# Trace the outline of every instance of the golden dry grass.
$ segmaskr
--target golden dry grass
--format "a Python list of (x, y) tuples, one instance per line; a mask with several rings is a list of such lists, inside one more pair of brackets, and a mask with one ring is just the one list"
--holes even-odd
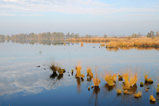
[(98, 77), (98, 73), (96, 69), (95, 76), (95, 78), (93, 78), (93, 83), (95, 87), (98, 87), (101, 81), (100, 80)]
[(156, 90), (157, 92), (158, 94), (159, 92), (159, 88), (158, 86)]
[(116, 78), (117, 78), (116, 74), (111, 75), (110, 73), (106, 73), (105, 71), (105, 76), (103, 76), (104, 80), (106, 81), (109, 86), (114, 86), (115, 84)]
[(150, 77), (149, 79), (147, 73), (144, 77), (145, 79), (145, 83), (153, 83), (153, 81)]
[(82, 68), (79, 61), (76, 68), (75, 66), (76, 72), (76, 78), (83, 78), (84, 76), (84, 74), (81, 74), (81, 70)]
[(63, 74), (65, 71), (65, 69), (63, 69), (59, 68), (58, 71), (59, 74)]
[(150, 95), (150, 101), (155, 102), (156, 100), (153, 95)]
[(142, 92), (137, 92), (139, 93), (135, 93), (134, 96), (136, 98), (138, 98), (142, 96)]
[(140, 71), (135, 69), (134, 71), (130, 66), (129, 68), (123, 69), (121, 70), (123, 74), (123, 76), (124, 82), (122, 83), (124, 83), (123, 88), (127, 90), (131, 89), (129, 88), (135, 86), (138, 80), (138, 76), (137, 78), (138, 72), (134, 72), (136, 71)]
[(91, 76), (89, 77), (93, 78), (93, 74), (91, 70), (91, 68), (87, 68), (87, 76)]
[(154, 47), (158, 48), (159, 46), (159, 38), (153, 38), (155, 39), (145, 37), (141, 37), (139, 38), (125, 39), (119, 39), (116, 41), (111, 41), (105, 45), (107, 46), (105, 47), (111, 48), (115, 48), (130, 47), (146, 47), (144, 48), (148, 47), (152, 47), (156, 48)]
[(55, 72), (59, 69), (58, 65), (52, 64), (50, 67), (50, 69), (54, 72)]
[[(100, 43), (101, 46), (105, 46), (104, 42), (105, 44), (106, 42), (106, 47), (108, 48), (118, 48), (126, 50), (129, 49), (135, 48), (140, 50), (145, 49), (150, 49), (155, 48), (155, 49), (159, 48), (159, 37), (151, 38), (146, 37), (142, 37), (132, 38), (128, 39), (128, 37), (106, 37), (108, 38), (100, 37), (96, 37), (86, 38), (80, 37), (82, 38), (79, 38), (75, 39), (77, 38), (67, 39), (66, 41), (74, 43), (76, 42), (80, 42), (81, 44), (81, 46), (83, 46), (82, 44), (83, 42), (88, 43)], [(116, 51), (118, 49), (114, 50)]]
[(135, 85), (137, 82), (138, 78), (137, 77), (137, 73), (133, 74), (135, 75), (128, 73), (124, 74), (123, 73), (123, 78), (125, 82), (124, 83), (124, 89), (130, 89), (130, 87)]
[(116, 90), (117, 94), (121, 94), (122, 92), (123, 91), (119, 88), (117, 89)]
[(83, 41), (81, 44), (82, 48), (84, 44), (83, 45)]

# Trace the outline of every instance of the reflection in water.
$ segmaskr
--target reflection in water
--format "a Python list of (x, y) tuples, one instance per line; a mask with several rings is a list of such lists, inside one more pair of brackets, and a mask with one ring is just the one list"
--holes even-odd
[(88, 76), (87, 77), (87, 81), (90, 82), (92, 81), (92, 77)]
[(120, 50), (128, 50), (132, 49), (143, 50), (153, 50), (151, 49), (159, 50), (159, 48), (149, 47), (123, 47), (119, 48), (116, 47), (112, 48), (106, 48), (107, 51), (112, 51), (116, 52)]
[(77, 92), (80, 93), (81, 91), (81, 82), (80, 78), (76, 78), (77, 84)]
[[(49, 76), (49, 80), (48, 77), (49, 73), (50, 75), (50, 71), (46, 71), (49, 69), (42, 65), (39, 66), (41, 67), (35, 67), (36, 65), (41, 63), (37, 63), (29, 61), (28, 63), (26, 62), (22, 62), (16, 61), (8, 63), (4, 65), (2, 65), (2, 60), (0, 64), (1, 66), (0, 73), (1, 71), (0, 78), (0, 96), (5, 96), (9, 97), (9, 95), (13, 95), (19, 93), (27, 95), (30, 94), (36, 94), (40, 93), (44, 89), (49, 90), (54, 89), (60, 86), (63, 86), (75, 84), (71, 81), (72, 80), (68, 78), (65, 80), (61, 80), (63, 77), (63, 75), (59, 75), (55, 72), (54, 72)], [(5, 63), (7, 61), (4, 59), (3, 63)], [(59, 81), (60, 79), (60, 82), (56, 83), (56, 81)], [(46, 70), (43, 69), (46, 68)]]
[[(33, 45), (35, 44), (50, 45), (62, 45), (66, 46), (66, 44), (70, 45), (70, 44), (74, 45), (74, 43), (78, 43), (77, 44), (80, 42), (76, 42), (72, 43), (68, 40), (62, 39), (11, 39), (11, 41), (11, 42), (16, 43), (25, 44), (29, 44)], [(159, 50), (159, 49), (158, 47), (154, 48), (156, 47), (139, 47), (133, 46), (135, 47), (107, 47), (105, 48), (109, 51), (113, 51), (116, 52), (120, 50), (120, 49), (123, 50), (137, 49), (138, 50), (150, 50), (154, 49)], [(0, 43), (4, 43), (5, 41), (5, 39), (0, 39)], [(82, 48), (84, 44), (83, 43), (82, 41), (81, 44)], [(8, 43), (10, 40), (8, 39), (7, 40)], [(86, 42), (89, 43), (93, 43), (91, 42)], [(100, 46), (100, 43), (99, 44)]]
[(99, 105), (98, 104), (98, 93), (100, 93), (100, 89), (99, 86), (95, 86), (91, 97), (90, 102), (95, 98), (95, 106)]
[(106, 84), (102, 87), (105, 91), (104, 90), (104, 94), (108, 94), (107, 93), (112, 91), (116, 86), (114, 85), (115, 86), (110, 86), (107, 84)]
[(50, 78), (55, 79), (57, 77), (57, 73), (56, 72), (52, 72), (54, 73), (50, 75)]
[[(1, 82), (0, 87), (0, 94), (1, 96), (6, 95), (10, 95), (21, 92), (27, 92), (31, 94), (39, 93), (44, 90), (44, 95), (46, 91), (46, 95), (47, 95), (47, 91), (45, 90), (49, 90), (54, 89), (60, 86), (66, 85), (72, 85), (72, 84), (76, 87), (77, 85), (77, 92), (75, 88), (75, 97), (78, 96), (84, 97), (86, 96), (90, 96), (89, 94), (93, 92), (92, 97), (94, 103), (94, 97), (95, 99), (95, 105), (102, 102), (102, 105), (104, 105), (103, 101), (104, 102), (109, 103), (115, 103), (111, 101), (116, 97), (117, 98), (121, 100), (120, 101), (116, 101), (118, 105), (119, 102), (123, 102), (124, 106), (126, 103), (127, 105), (133, 101), (140, 102), (147, 101), (147, 100), (144, 100), (144, 95), (143, 97), (138, 99), (134, 99), (133, 93), (129, 95), (127, 95), (121, 94), (120, 96), (116, 96), (115, 87), (115, 86), (111, 88), (106, 83), (105, 85), (102, 83), (101, 86), (105, 86), (101, 88), (97, 87), (96, 87), (87, 92), (81, 93), (81, 89), (86, 89), (88, 88), (84, 88), (86, 85), (86, 83), (82, 83), (85, 80), (80, 78), (75, 79), (73, 76), (68, 77), (67, 73), (63, 74), (59, 74), (57, 71), (55, 72), (48, 71), (49, 68), (43, 66), (43, 65), (39, 64), (39, 62), (35, 64), (34, 62), (36, 62), (41, 59), (42, 63), (44, 61), (42, 56), (47, 57), (48, 55), (44, 50), (40, 48), (40, 50), (43, 50), (43, 53), (39, 56), (41, 57), (30, 57), (35, 59), (34, 60), (31, 64), (29, 60), (27, 64), (27, 58), (29, 57), (23, 58), (21, 57), (6, 59), (1, 58), (6, 61), (2, 61), (1, 59), (0, 64), (1, 67), (0, 72), (1, 70), (0, 79)], [(86, 56), (85, 57), (80, 56), (70, 57), (68, 60), (67, 57), (68, 55), (61, 57), (61, 53), (60, 55), (57, 55), (57, 59), (61, 59), (62, 63), (60, 64), (71, 64), (75, 61), (82, 57), (86, 64), (85, 60), (89, 60), (90, 58)], [(144, 89), (144, 86), (143, 88), (137, 87), (132, 87), (132, 92), (136, 92), (137, 90)], [(106, 64), (105, 60), (107, 59), (103, 57), (102, 57), (100, 63), (98, 60), (99, 64)], [(116, 67), (120, 67), (116, 61), (113, 61), (112, 64)], [(90, 83), (92, 82), (92, 78), (88, 77), (86, 80)], [(66, 69), (71, 70), (74, 65), (71, 66), (67, 67), (66, 68)], [(125, 56), (123, 52), (123, 54), (120, 53), (117, 55), (122, 57)], [(149, 61), (148, 64), (152, 63), (151, 62), (155, 63), (154, 59)], [(87, 45), (86, 43), (85, 46), (81, 48), (86, 50)], [(134, 56), (133, 59), (135, 62), (137, 58), (142, 59)], [(157, 52), (152, 51), (151, 50), (148, 54), (152, 52), (153, 55)], [(145, 58), (147, 55), (147, 62), (151, 56), (150, 57), (146, 54)], [(49, 51), (50, 47), (49, 47), (47, 51), (48, 51), (54, 55), (52, 51)], [(97, 63), (93, 61), (92, 61), (90, 61), (93, 65)], [(71, 89), (75, 87), (69, 86), (68, 87), (68, 89)], [(97, 58), (95, 58), (91, 57), (92, 60), (97, 60)], [(61, 94), (58, 89), (56, 94)], [(155, 95), (156, 101), (158, 96), (157, 96), (155, 91)], [(149, 95), (149, 92), (148, 91), (146, 97), (150, 96)], [(48, 83), (53, 85), (48, 87)], [(67, 97), (66, 93), (62, 96)], [(100, 96), (103, 96), (104, 93), (104, 96), (104, 98), (100, 98)], [(151, 64), (151, 68), (155, 65)], [(38, 65), (40, 65), (40, 67), (34, 67)], [(64, 89), (64, 93), (68, 92)], [(137, 54), (135, 50), (134, 49), (134, 54), (136, 53)], [(107, 52), (109, 56), (111, 53)], [(156, 56), (156, 61), (158, 58), (158, 56)], [(148, 104), (150, 105), (149, 100), (148, 100)], [(128, 62), (130, 63), (125, 65), (128, 65), (132, 62)], [(85, 84), (85, 86), (84, 87), (80, 84), (84, 85)], [(48, 79), (49, 76), (49, 81), (45, 79)], [(153, 84), (151, 88), (153, 89)], [(100, 92), (103, 91), (105, 92), (103, 93)], [(80, 95), (76, 94), (78, 92)], [(117, 59), (115, 56), (115, 60)], [(142, 64), (140, 65), (144, 65), (146, 64)], [(138, 81), (137, 86), (139, 83)], [(70, 99), (69, 97), (67, 100)], [(82, 99), (79, 100), (83, 100), (83, 97)], [(70, 61), (70, 63), (67, 62)], [(34, 47), (36, 46), (31, 46)], [(103, 56), (105, 55), (100, 55)], [(62, 61), (67, 61), (65, 62)], [(43, 69), (45, 68), (46, 70)], [(85, 74), (86, 76), (86, 71)]]
[(77, 92), (80, 93), (81, 91), (81, 82), (84, 82), (84, 79), (82, 78), (78, 78), (74, 77), (76, 78), (77, 86)]
[(59, 74), (57, 78), (57, 80), (59, 80), (63, 78), (63, 74)]
[[(38, 40), (39, 39), (34, 40), (30, 40), (22, 39), (24, 40), (15, 39), (14, 40), (10, 40), (14, 43), (27, 44), (31, 44), (32, 45), (36, 44), (49, 45), (65, 45), (63, 44), (67, 45), (65, 44), (71, 44), (68, 42), (63, 41), (65, 40), (50, 40), (46, 39), (48, 40), (44, 39)], [(6, 40), (2, 41), (5, 42), (5, 41)], [(0, 43), (1, 43), (1, 42), (0, 41)]]
[(63, 78), (63, 74), (57, 74), (56, 70), (55, 72), (54, 70), (53, 72), (50, 76), (50, 77), (53, 81), (52, 86), (55, 84), (57, 84), (55, 83)]
[(106, 48), (106, 50), (111, 51), (117, 52), (119, 49), (117, 48)]

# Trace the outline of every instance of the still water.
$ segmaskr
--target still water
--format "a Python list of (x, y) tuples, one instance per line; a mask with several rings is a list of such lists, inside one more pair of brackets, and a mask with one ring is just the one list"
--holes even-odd
[[(156, 85), (158, 80), (159, 74), (159, 51), (154, 49), (150, 50), (139, 50), (133, 49), (127, 50), (109, 51), (104, 47), (100, 47), (100, 44), (94, 44), (84, 43), (84, 47), (81, 47), (81, 44), (75, 43), (69, 43), (65, 45), (44, 45), (36, 43), (37, 44), (30, 44), (24, 43), (24, 44), (8, 42), (3, 42), (5, 43), (0, 43), (0, 106), (41, 106), (39, 105), (46, 106), (44, 105), (50, 106), (71, 105), (75, 106), (80, 105), (80, 106), (89, 105), (132, 105), (159, 105), (159, 97), (156, 93)], [(121, 82), (117, 81), (115, 88), (111, 89), (108, 88), (105, 81), (103, 80), (102, 76), (106, 71), (114, 74), (122, 74), (121, 70), (128, 69), (129, 67), (133, 72), (138, 71), (138, 80), (136, 92), (138, 91), (142, 91), (142, 97), (138, 99), (134, 98), (133, 94), (127, 95), (122, 94), (118, 96), (116, 92), (116, 89), (121, 86)], [(95, 67), (98, 71), (98, 75), (101, 80), (101, 82), (98, 89), (91, 89), (88, 91), (89, 86), (93, 85), (93, 81), (87, 81), (87, 76), (82, 81), (75, 78), (76, 73), (75, 68), (77, 66), (78, 60), (81, 64), (82, 69), (81, 72), (86, 76), (87, 72), (86, 73), (87, 67), (91, 67), (93, 74), (95, 71)], [(61, 76), (57, 75), (53, 75), (53, 73), (49, 68), (52, 63), (56, 63), (62, 68), (66, 69), (66, 72)], [(140, 81), (144, 82), (144, 74), (148, 74), (150, 78), (154, 79), (155, 84), (140, 87)], [(155, 104), (150, 103), (149, 98), (151, 94), (155, 96), (156, 100)], [(145, 92), (146, 87), (150, 87), (149, 91)], [(74, 71), (73, 76), (71, 73), (72, 68)]]

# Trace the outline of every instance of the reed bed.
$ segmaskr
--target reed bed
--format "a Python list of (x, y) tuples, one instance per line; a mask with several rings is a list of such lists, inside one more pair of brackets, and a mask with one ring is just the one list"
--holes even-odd
[(119, 39), (115, 41), (116, 40), (112, 41), (111, 41), (108, 43), (106, 45), (107, 48), (116, 48), (131, 47), (138, 47), (139, 48), (143, 47), (147, 48), (145, 47), (159, 48), (159, 38), (153, 38), (155, 39), (144, 37), (139, 37), (141, 38), (137, 38), (125, 39)]
[(101, 46), (105, 46), (104, 42), (105, 44), (106, 42), (106, 47), (109, 48), (116, 48), (131, 47), (146, 47), (144, 48), (148, 47), (159, 48), (159, 38), (157, 37), (154, 38), (142, 37), (133, 38), (129, 37), (106, 37), (108, 38), (100, 37), (84, 38), (80, 37), (82, 38), (78, 38), (66, 39), (66, 41), (74, 43), (72, 42), (79, 42), (83, 43), (81, 42), (90, 43), (101, 43)]

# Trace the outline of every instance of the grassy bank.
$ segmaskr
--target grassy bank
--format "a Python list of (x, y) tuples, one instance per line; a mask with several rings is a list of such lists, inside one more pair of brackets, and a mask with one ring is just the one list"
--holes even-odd
[(105, 38), (101, 37), (96, 37), (92, 38), (87, 38), (71, 39), (67, 39), (67, 41), (72, 42), (77, 42), (92, 43), (101, 43), (102, 45), (106, 44), (106, 47), (109, 48), (121, 48), (125, 49), (134, 47), (143, 48), (148, 48), (150, 47), (155, 48), (159, 48), (159, 38), (157, 37), (154, 38), (142, 37), (133, 38), (129, 37), (109, 37)]

